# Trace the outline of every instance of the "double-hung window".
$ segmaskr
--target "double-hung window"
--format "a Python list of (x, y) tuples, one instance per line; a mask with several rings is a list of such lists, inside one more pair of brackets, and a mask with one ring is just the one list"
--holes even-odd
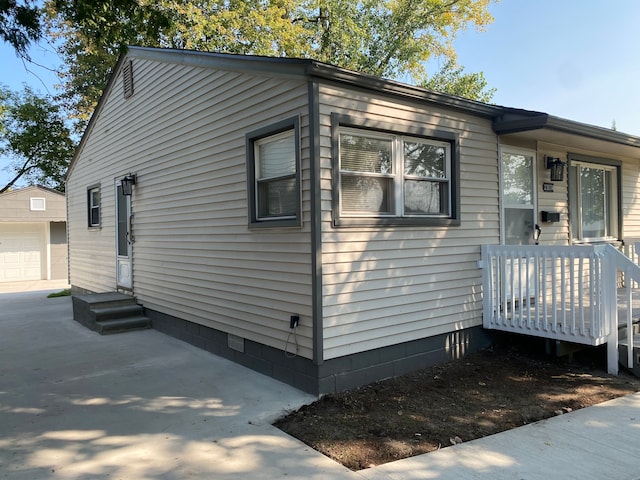
[(296, 117), (247, 134), (248, 177), (249, 181), (248, 187), (250, 202), (250, 224), (254, 225), (273, 226), (299, 225), (300, 211), (300, 187), (299, 166), (300, 162), (299, 147), (299, 123)]
[(100, 227), (100, 187), (90, 187), (87, 191), (88, 217), (88, 227)]
[(615, 162), (610, 162), (574, 156), (570, 157), (569, 180), (571, 207), (570, 211), (571, 219), (572, 237), (574, 241), (582, 242), (605, 241), (618, 239), (619, 233), (619, 175), (620, 165)]
[(428, 224), (439, 225), (452, 224), (457, 218), (457, 183), (455, 179), (454, 139), (443, 139), (416, 135), (421, 132), (396, 133), (392, 131), (359, 128), (351, 126), (338, 125), (334, 122), (335, 135), (334, 148), (334, 173), (339, 179), (333, 183), (337, 190), (337, 206), (334, 210), (335, 223), (339, 225), (362, 225), (367, 223), (384, 224)]

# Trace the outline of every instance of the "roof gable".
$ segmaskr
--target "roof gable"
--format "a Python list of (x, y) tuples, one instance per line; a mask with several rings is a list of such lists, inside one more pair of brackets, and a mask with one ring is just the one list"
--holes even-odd
[(551, 116), (545, 113), (487, 104), (451, 95), (436, 92), (420, 87), (352, 71), (339, 67), (310, 59), (304, 59), (233, 54), (131, 46), (126, 54), (121, 56), (115, 66), (105, 89), (80, 142), (67, 172), (67, 178), (71, 174), (77, 158), (92, 130), (106, 99), (112, 91), (115, 81), (132, 59), (144, 59), (169, 64), (190, 65), (196, 67), (255, 73), (261, 75), (294, 77), (311, 81), (337, 83), (352, 88), (368, 90), (400, 98), (408, 98), (419, 103), (435, 105), (464, 112), (471, 115), (492, 119), (494, 131), (497, 135), (518, 132), (526, 132), (543, 129), (551, 129), (573, 135), (577, 135), (634, 148), (640, 148), (640, 138), (590, 125)]
[(30, 186), (9, 190), (0, 194), (0, 199), (4, 196), (14, 195), (18, 193), (32, 193), (40, 192), (44, 194), (53, 194), (62, 197), (66, 196), (61, 192), (51, 188), (39, 185)]

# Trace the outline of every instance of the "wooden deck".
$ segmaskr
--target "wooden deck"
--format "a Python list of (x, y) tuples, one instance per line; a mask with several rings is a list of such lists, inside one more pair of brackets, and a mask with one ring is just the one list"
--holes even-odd
[[(512, 303), (508, 302), (506, 312), (503, 312), (503, 322), (490, 328), (498, 330), (527, 334), (540, 337), (575, 342), (570, 338), (589, 339), (593, 340), (576, 342), (598, 346), (606, 342), (606, 336), (600, 335), (593, 335), (592, 326), (594, 314), (590, 296), (585, 296), (582, 300), (582, 309), (573, 308), (570, 302), (558, 300), (554, 302), (550, 299), (545, 302), (538, 302), (530, 298)], [(619, 288), (617, 294), (618, 300), (617, 305), (619, 330), (626, 329), (627, 319), (626, 288)], [(632, 296), (632, 302), (631, 311), (633, 323), (637, 325), (640, 321), (640, 287), (631, 290)], [(620, 338), (626, 338), (626, 333), (621, 333)]]
[(486, 245), (482, 247), (483, 291), (483, 324), (485, 328), (595, 346), (607, 343), (608, 371), (617, 374), (619, 357), (618, 348), (620, 339), (634, 339), (632, 348), (627, 349), (627, 359), (621, 363), (632, 369), (635, 362), (632, 353), (637, 346), (634, 337), (640, 311), (640, 267), (611, 245), (573, 246), (520, 246)]

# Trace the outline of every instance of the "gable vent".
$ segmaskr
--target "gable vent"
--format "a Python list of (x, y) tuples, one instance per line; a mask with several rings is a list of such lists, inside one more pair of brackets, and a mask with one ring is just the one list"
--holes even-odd
[(133, 74), (132, 61), (130, 60), (124, 64), (122, 74), (123, 72), (123, 88), (124, 98), (128, 98), (132, 96), (134, 92), (133, 79)]

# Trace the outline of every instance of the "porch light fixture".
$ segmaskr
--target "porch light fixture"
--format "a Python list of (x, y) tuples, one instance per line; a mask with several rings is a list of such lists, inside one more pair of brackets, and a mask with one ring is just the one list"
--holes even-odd
[(563, 178), (565, 162), (563, 162), (558, 158), (550, 157), (546, 157), (546, 168), (550, 170), (550, 180), (555, 182), (556, 181), (560, 182), (563, 181)]
[(122, 178), (121, 180), (121, 184), (123, 195), (127, 196), (131, 196), (132, 194), (132, 186), (136, 184), (136, 175), (134, 174), (129, 173), (129, 174)]

